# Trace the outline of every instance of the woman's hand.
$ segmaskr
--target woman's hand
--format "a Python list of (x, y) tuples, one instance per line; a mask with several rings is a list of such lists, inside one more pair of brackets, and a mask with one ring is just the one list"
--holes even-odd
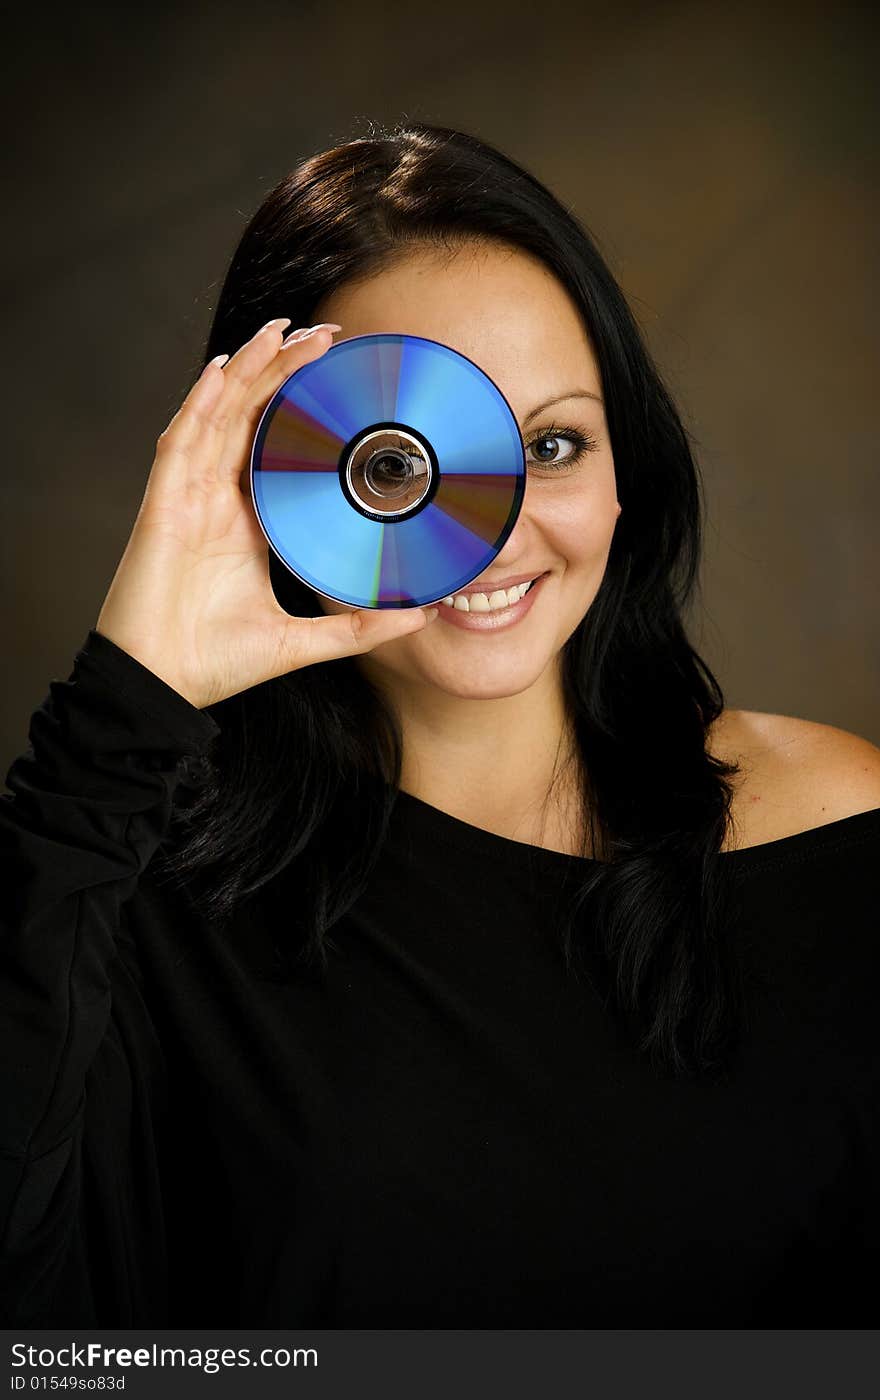
[(281, 339), (287, 319), (269, 322), (221, 368), (222, 356), (208, 364), (161, 436), (136, 522), (100, 613), (95, 629), (143, 664), (200, 709), (267, 680), (314, 663), (370, 651), (379, 644), (427, 626), (424, 609), (360, 610), (303, 618), (289, 616), (275, 599), (270, 580), (267, 544), (253, 508), (248, 482), (251, 446), (264, 409), (282, 383), (294, 370), (326, 353), (336, 326), (325, 324), (284, 346)]

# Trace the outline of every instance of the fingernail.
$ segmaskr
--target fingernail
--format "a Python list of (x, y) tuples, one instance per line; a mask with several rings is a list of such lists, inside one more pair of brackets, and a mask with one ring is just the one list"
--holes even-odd
[(271, 320), (262, 327), (261, 328), (261, 332), (273, 327), (283, 329), (291, 324), (291, 318), (277, 318), (272, 320)]
[(320, 330), (325, 329), (333, 331), (337, 331), (343, 328), (335, 323), (319, 323), (309, 328), (303, 329), (299, 329), (291, 333), (282, 343), (282, 349), (290, 344), (306, 339)]

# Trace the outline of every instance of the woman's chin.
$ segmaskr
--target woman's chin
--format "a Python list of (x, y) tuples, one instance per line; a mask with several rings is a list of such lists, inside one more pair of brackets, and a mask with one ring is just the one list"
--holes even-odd
[(447, 695), (462, 699), (497, 699), (522, 693), (535, 683), (546, 665), (546, 658), (524, 666), (522, 659), (509, 658), (506, 664), (502, 657), (464, 667), (460, 665), (445, 667), (441, 666), (421, 667), (424, 680)]

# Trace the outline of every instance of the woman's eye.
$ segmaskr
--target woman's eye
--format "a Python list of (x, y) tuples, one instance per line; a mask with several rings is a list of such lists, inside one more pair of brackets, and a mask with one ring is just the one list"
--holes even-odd
[(555, 429), (543, 433), (532, 439), (528, 445), (527, 452), (533, 454), (531, 460), (536, 466), (555, 467), (570, 466), (577, 461), (588, 451), (594, 450), (597, 446), (596, 440), (575, 429)]
[(535, 452), (537, 460), (542, 463), (554, 463), (568, 460), (577, 447), (572, 447), (568, 453), (560, 449), (560, 445), (572, 441), (561, 435), (544, 435), (530, 444), (530, 450)]

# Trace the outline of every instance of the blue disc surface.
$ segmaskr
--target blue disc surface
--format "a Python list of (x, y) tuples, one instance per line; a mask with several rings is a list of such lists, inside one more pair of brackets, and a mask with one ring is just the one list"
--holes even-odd
[[(279, 388), (263, 412), (251, 452), (251, 491), (258, 520), (271, 548), (292, 573), (324, 596), (360, 608), (409, 607), (431, 603), (468, 584), (490, 565), (515, 526), (525, 491), (525, 451), (517, 420), (501, 391), (474, 362), (439, 341), (391, 333), (355, 337), (333, 344), (324, 355), (295, 371)], [(432, 489), (411, 513), (374, 519), (360, 509), (344, 485), (353, 445), (374, 427), (396, 426), (421, 440), (430, 456)]]

